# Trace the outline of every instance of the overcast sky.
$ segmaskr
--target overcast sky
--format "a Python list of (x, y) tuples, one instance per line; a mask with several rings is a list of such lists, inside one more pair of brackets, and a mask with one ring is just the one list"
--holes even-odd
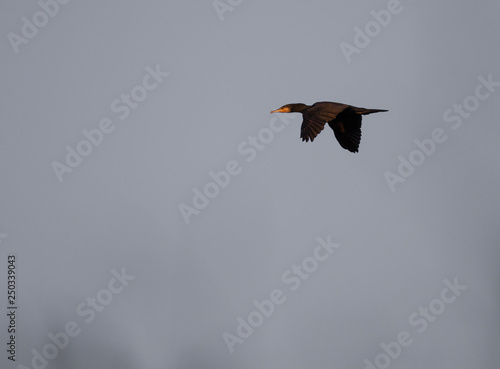
[[(291, 1), (205, 0), (83, 1), (4, 1), (0, 6), (1, 53), (0, 216), (0, 360), (2, 368), (141, 368), (145, 369), (434, 368), (499, 368), (500, 253), (499, 138), (500, 67), (498, 46), (500, 5), (498, 1)], [(364, 117), (359, 154), (342, 150), (328, 125), (312, 144), (300, 141), (300, 114), (268, 114), (286, 103), (330, 101), (390, 111)], [(16, 255), (15, 362), (9, 359), (9, 330), (7, 282), (9, 255)]]

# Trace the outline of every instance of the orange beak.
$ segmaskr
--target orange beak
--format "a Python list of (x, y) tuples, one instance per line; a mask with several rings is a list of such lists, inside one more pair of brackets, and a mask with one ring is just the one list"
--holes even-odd
[(285, 113), (289, 112), (289, 110), (284, 108), (279, 108), (279, 109), (271, 111), (270, 113), (272, 114), (273, 113)]

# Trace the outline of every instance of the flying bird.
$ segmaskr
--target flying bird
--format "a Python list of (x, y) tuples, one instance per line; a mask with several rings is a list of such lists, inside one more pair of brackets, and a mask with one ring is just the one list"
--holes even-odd
[(285, 113), (298, 112), (303, 114), (303, 121), (301, 127), (301, 135), (302, 141), (314, 141), (315, 137), (322, 131), (326, 123), (331, 127), (340, 145), (345, 149), (351, 152), (358, 152), (361, 136), (361, 123), (362, 115), (367, 115), (373, 113), (389, 111), (381, 109), (368, 109), (356, 107), (345, 104), (333, 102), (318, 102), (310, 106), (301, 103), (287, 104), (278, 109), (271, 111), (271, 113)]

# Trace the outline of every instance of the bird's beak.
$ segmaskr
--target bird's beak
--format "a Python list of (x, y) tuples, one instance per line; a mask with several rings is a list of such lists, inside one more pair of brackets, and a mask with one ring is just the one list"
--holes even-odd
[(284, 108), (281, 108), (274, 110), (270, 112), (271, 114), (274, 113), (282, 113), (287, 112)]

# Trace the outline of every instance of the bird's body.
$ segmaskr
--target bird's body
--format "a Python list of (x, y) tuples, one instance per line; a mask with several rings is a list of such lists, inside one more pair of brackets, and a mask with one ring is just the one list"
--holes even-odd
[(334, 102), (318, 102), (310, 106), (301, 103), (295, 104), (288, 104), (270, 113), (283, 112), (283, 113), (296, 112), (302, 113), (303, 119), (301, 130), (301, 137), (303, 141), (314, 141), (315, 137), (322, 131), (327, 122), (334, 132), (335, 136), (342, 147), (352, 152), (358, 152), (361, 136), (361, 117), (368, 114), (380, 112), (385, 112), (388, 110), (376, 109), (367, 109)]

